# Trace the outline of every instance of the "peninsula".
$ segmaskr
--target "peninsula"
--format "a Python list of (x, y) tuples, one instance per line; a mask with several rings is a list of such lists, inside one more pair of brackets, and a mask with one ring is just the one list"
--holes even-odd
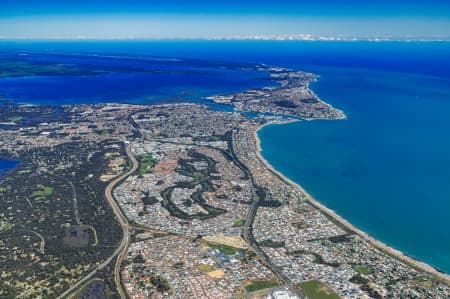
[[(257, 64), (252, 70), (266, 72), (277, 85), (207, 98), (204, 104), (182, 103), (154, 105), (110, 104), (51, 106), (19, 105), (5, 100), (0, 107), (0, 152), (2, 157), (20, 160), (22, 164), (0, 179), (0, 297), (13, 298), (162, 298), (446, 298), (450, 292), (449, 277), (382, 244), (351, 225), (308, 195), (303, 189), (275, 170), (261, 157), (257, 131), (266, 124), (319, 119), (345, 119), (345, 113), (320, 100), (307, 86), (316, 78), (314, 74)], [(232, 106), (233, 112), (212, 110), (206, 105), (209, 101)], [(251, 111), (255, 117), (244, 116)]]

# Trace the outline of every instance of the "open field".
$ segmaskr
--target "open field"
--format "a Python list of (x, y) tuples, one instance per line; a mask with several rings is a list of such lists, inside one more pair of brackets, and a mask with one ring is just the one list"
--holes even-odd
[(34, 190), (31, 196), (34, 197), (44, 197), (52, 195), (54, 191), (54, 188), (47, 186), (41, 185), (37, 185), (35, 192)]
[(354, 265), (353, 268), (355, 270), (359, 273), (364, 275), (368, 275), (372, 273), (373, 271), (373, 270), (366, 266), (362, 266)]
[(303, 282), (299, 284), (300, 287), (306, 295), (308, 299), (339, 299), (339, 296), (331, 289), (317, 280), (310, 280), (312, 281)]
[(155, 165), (156, 163), (152, 155), (148, 154), (138, 158), (140, 163), (139, 168), (139, 175), (142, 176), (149, 172)]
[(239, 219), (235, 221), (233, 225), (235, 227), (241, 227), (245, 224), (245, 220), (241, 219)]
[(236, 250), (230, 247), (224, 245), (208, 244), (209, 247), (215, 249), (216, 249), (223, 253), (223, 254), (231, 256), (236, 254)]
[(277, 281), (273, 280), (257, 280), (253, 281), (244, 288), (249, 292), (252, 292), (268, 288), (272, 288), (280, 285), (279, 284)]

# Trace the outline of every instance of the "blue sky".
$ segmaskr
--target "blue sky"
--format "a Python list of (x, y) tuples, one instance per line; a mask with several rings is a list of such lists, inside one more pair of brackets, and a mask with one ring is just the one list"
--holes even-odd
[(204, 38), (263, 35), (293, 35), (308, 34), (316, 36), (419, 38), (450, 38), (450, 1), (433, 0), (422, 1), (378, 0), (380, 1), (324, 0), (307, 1), (227, 0), (192, 1), (186, 0), (167, 1), (110, 0), (106, 1), (94, 0), (80, 0), (76, 1), (60, 0), (53, 1), (45, 0), (32, 1), (8, 0), (0, 0), (0, 37), (5, 39), (24, 38), (104, 38), (108, 39), (125, 38), (145, 39), (150, 38)]

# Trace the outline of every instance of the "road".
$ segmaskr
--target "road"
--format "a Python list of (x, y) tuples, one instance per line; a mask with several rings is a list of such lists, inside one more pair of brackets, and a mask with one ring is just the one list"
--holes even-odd
[[(137, 170), (139, 166), (138, 160), (131, 154), (130, 146), (126, 146), (126, 152), (133, 165), (129, 171), (113, 180), (105, 189), (105, 197), (111, 206), (116, 217), (121, 225), (123, 236), (121, 242), (112, 255), (95, 269), (75, 284), (69, 289), (57, 298), (65, 298), (73, 292), (79, 289), (85, 283), (94, 277), (98, 270), (103, 269), (117, 257), (114, 267), (114, 278), (120, 297), (124, 299), (128, 297), (122, 287), (120, 273), (120, 268), (123, 258), (126, 256), (129, 243), (129, 231), (130, 227), (128, 221), (112, 195), (113, 189), (122, 181)], [(290, 280), (278, 267), (274, 265), (266, 255), (257, 245), (252, 232), (252, 227), (260, 199), (256, 192), (256, 185), (253, 177), (247, 166), (242, 163), (237, 157), (233, 149), (232, 140), (230, 140), (231, 157), (238, 167), (247, 175), (251, 182), (252, 194), (253, 200), (248, 212), (242, 232), (244, 238), (251, 250), (259, 257), (263, 264), (267, 266), (280, 280), (301, 298), (303, 297), (296, 289)]]
[(229, 143), (229, 147), (231, 151), (231, 156), (236, 165), (247, 175), (251, 183), (252, 195), (253, 200), (249, 208), (242, 231), (243, 237), (249, 246), (252, 251), (259, 257), (263, 264), (267, 267), (294, 293), (301, 298), (303, 298), (302, 294), (300, 294), (291, 281), (277, 266), (273, 264), (264, 252), (257, 246), (257, 242), (254, 238), (252, 230), (254, 220), (259, 204), (260, 198), (256, 191), (256, 185), (253, 177), (248, 167), (239, 160), (234, 150), (232, 137)]
[(73, 201), (74, 217), (78, 225), (79, 223), (80, 225), (80, 220), (79, 216), (78, 207), (77, 196), (76, 189), (74, 185), (71, 181), (68, 181), (72, 189), (73, 197)]
[(112, 208), (115, 215), (121, 226), (123, 235), (119, 245), (110, 257), (108, 257), (105, 261), (63, 293), (57, 298), (66, 298), (73, 292), (77, 290), (85, 283), (94, 277), (98, 270), (103, 269), (117, 257), (114, 269), (114, 278), (121, 298), (127, 298), (120, 282), (120, 264), (127, 251), (129, 243), (129, 227), (127, 219), (116, 202), (112, 194), (113, 189), (122, 181), (137, 170), (139, 166), (138, 162), (132, 154), (129, 146), (126, 147), (126, 152), (133, 165), (129, 171), (110, 182), (105, 190), (105, 197)]
[(123, 236), (122, 240), (119, 246), (115, 251), (118, 255), (116, 261), (114, 269), (114, 276), (115, 282), (121, 298), (127, 298), (126, 294), (122, 287), (120, 275), (120, 266), (124, 257), (127, 253), (127, 251), (130, 239), (129, 236), (129, 226), (128, 221), (112, 195), (112, 192), (115, 186), (124, 179), (133, 173), (139, 168), (139, 164), (135, 157), (131, 154), (130, 146), (126, 146), (126, 152), (129, 158), (133, 164), (132, 168), (124, 175), (113, 180), (108, 186), (105, 190), (105, 196), (113, 209), (116, 216), (122, 228)]

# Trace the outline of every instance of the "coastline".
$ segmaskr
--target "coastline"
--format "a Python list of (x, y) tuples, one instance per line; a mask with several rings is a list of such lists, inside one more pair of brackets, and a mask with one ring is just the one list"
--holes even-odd
[(320, 102), (327, 106), (330, 110), (334, 110), (340, 114), (340, 117), (332, 118), (334, 119), (326, 118), (320, 118), (302, 119), (306, 121), (319, 120), (345, 120), (347, 119), (347, 115), (345, 114), (343, 110), (333, 107), (332, 105), (326, 102), (317, 95), (313, 90), (310, 85), (313, 83), (318, 81), (318, 80), (317, 76), (314, 80), (308, 82), (307, 84), (307, 88), (309, 92), (313, 94), (313, 96), (317, 98)]
[(0, 156), (0, 161), (10, 161), (15, 163), (15, 165), (13, 167), (6, 170), (3, 169), (2, 171), (0, 168), (0, 179), (1, 179), (9, 175), (15, 171), (22, 165), (22, 161), (18, 160), (16, 160), (8, 158), (1, 158)]
[(321, 212), (352, 232), (369, 242), (371, 245), (385, 253), (407, 264), (420, 271), (426, 272), (449, 285), (450, 285), (450, 275), (439, 271), (433, 267), (423, 262), (419, 261), (388, 245), (372, 237), (365, 232), (357, 228), (345, 219), (332, 210), (322, 204), (313, 197), (299, 184), (293, 181), (274, 168), (262, 155), (261, 141), (258, 135), (259, 130), (269, 125), (282, 125), (288, 123), (284, 121), (275, 121), (271, 122), (268, 122), (257, 127), (257, 129), (253, 131), (253, 136), (256, 147), (256, 157), (262, 162), (265, 167), (284, 182), (301, 191), (306, 197), (307, 201)]

